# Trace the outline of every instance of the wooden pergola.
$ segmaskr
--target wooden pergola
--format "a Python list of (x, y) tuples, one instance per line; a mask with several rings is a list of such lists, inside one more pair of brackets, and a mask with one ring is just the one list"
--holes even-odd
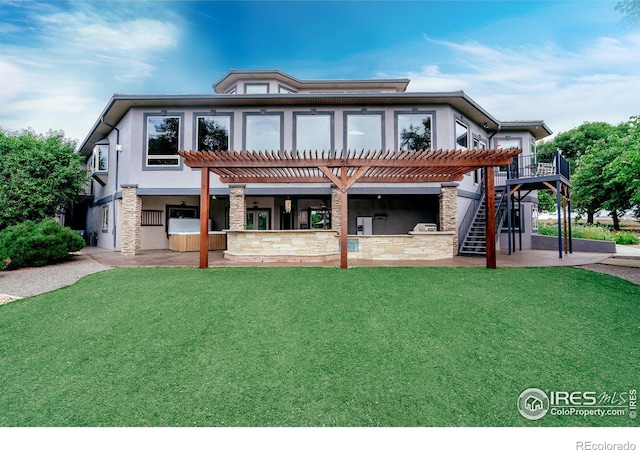
[[(494, 167), (510, 165), (513, 157), (520, 153), (520, 149), (462, 150), (441, 150), (395, 151), (299, 152), (288, 151), (280, 152), (236, 151), (223, 152), (199, 151), (180, 151), (179, 155), (183, 158), (186, 165), (193, 168), (201, 168), (200, 215), (200, 268), (208, 268), (208, 232), (210, 173), (215, 173), (223, 183), (297, 183), (332, 182), (341, 193), (340, 210), (340, 268), (347, 268), (348, 189), (356, 182), (397, 183), (425, 182), (459, 182), (467, 172), (486, 167), (487, 211), (494, 211)], [(495, 225), (495, 216), (488, 213), (486, 231), (486, 259), (488, 268), (496, 268)]]

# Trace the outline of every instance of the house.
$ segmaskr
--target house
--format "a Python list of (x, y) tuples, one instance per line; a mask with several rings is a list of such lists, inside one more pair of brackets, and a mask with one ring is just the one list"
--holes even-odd
[[(408, 92), (409, 79), (337, 80), (300, 80), (278, 70), (232, 70), (213, 84), (213, 93), (190, 95), (113, 95), (80, 146), (92, 176), (89, 201), (78, 212), (86, 217), (85, 232), (93, 245), (130, 254), (150, 249), (195, 250), (206, 248), (226, 251), (225, 257), (238, 260), (293, 261), (338, 259), (340, 224), (346, 224), (345, 242), (350, 258), (400, 260), (448, 258), (456, 254), (485, 254), (485, 242), (477, 230), (483, 227), (484, 185), (481, 168), (494, 165), (496, 190), (513, 194), (497, 197), (499, 209), (512, 211), (498, 219), (498, 245), (510, 246), (517, 232), (521, 248), (527, 248), (536, 226), (536, 189), (553, 186), (559, 175), (550, 161), (536, 162), (535, 142), (552, 134), (543, 121), (499, 121), (463, 92)], [(298, 158), (297, 162), (273, 162), (275, 158)], [(340, 186), (345, 197), (344, 205), (340, 205)], [(241, 154), (247, 160), (241, 165), (236, 158)], [(342, 180), (339, 164), (345, 167)], [(418, 162), (417, 154), (428, 157)]]

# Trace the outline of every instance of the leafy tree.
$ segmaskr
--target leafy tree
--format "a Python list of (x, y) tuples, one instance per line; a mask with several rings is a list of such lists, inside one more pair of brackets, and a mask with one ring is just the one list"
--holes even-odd
[(45, 218), (61, 213), (74, 202), (88, 178), (87, 172), (83, 167), (83, 157), (74, 152), (75, 142), (65, 138), (61, 131), (51, 131), (45, 135), (38, 135), (31, 130), (12, 133), (0, 129), (0, 229), (29, 220), (38, 222)]
[(548, 190), (542, 190), (538, 192), (538, 210), (542, 212), (552, 212), (556, 211), (557, 204), (557, 200), (551, 194)]
[(417, 126), (409, 125), (408, 129), (403, 129), (401, 133), (401, 148), (407, 147), (410, 150), (427, 150), (431, 148), (431, 131), (430, 118), (425, 118), (423, 122), (422, 126)]
[[(588, 170), (578, 174), (577, 166), (580, 159), (594, 143), (601, 141), (612, 135), (616, 127), (604, 122), (586, 122), (578, 127), (559, 134), (552, 140), (538, 144), (537, 149), (538, 161), (552, 162), (554, 152), (559, 149), (564, 158), (568, 160), (571, 168), (571, 180), (574, 188), (572, 197), (574, 209), (578, 212), (587, 214), (587, 223), (593, 223), (594, 214), (603, 208), (602, 203), (604, 199), (598, 185), (589, 181), (591, 175)], [(590, 161), (589, 166), (593, 165), (596, 161)]]
[(584, 154), (589, 146), (598, 141), (607, 138), (614, 130), (613, 126), (604, 122), (586, 122), (578, 127), (568, 131), (559, 134), (552, 140), (538, 144), (537, 149), (537, 155), (543, 159), (545, 154), (550, 157), (556, 150), (560, 150), (564, 158), (570, 161), (572, 168), (574, 168), (578, 158)]
[(612, 128), (610, 135), (591, 144), (583, 155), (578, 159), (578, 166), (572, 178), (574, 201), (589, 212), (604, 209), (610, 210), (614, 225), (614, 229), (619, 230), (619, 215), (625, 211), (640, 204), (640, 122), (638, 117), (632, 117), (629, 121)]

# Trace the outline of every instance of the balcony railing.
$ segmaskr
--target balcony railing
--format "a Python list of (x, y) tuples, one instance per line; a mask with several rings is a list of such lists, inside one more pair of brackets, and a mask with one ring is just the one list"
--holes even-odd
[(568, 180), (570, 179), (570, 167), (569, 162), (557, 151), (552, 154), (542, 155), (522, 155), (515, 158), (512, 164), (508, 166), (502, 167), (496, 172), (496, 184), (501, 185), (506, 184), (506, 180), (521, 179), (539, 178), (556, 175), (561, 175)]

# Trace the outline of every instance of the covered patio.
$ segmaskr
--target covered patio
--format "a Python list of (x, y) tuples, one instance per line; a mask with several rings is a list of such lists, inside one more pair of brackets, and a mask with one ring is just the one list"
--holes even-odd
[[(230, 255), (240, 246), (246, 244), (251, 240), (261, 239), (263, 243), (274, 237), (273, 232), (253, 232), (248, 235), (245, 229), (246, 211), (244, 188), (247, 183), (310, 183), (327, 182), (332, 183), (332, 229), (323, 233), (332, 233), (339, 244), (340, 268), (348, 268), (348, 191), (356, 183), (442, 183), (439, 227), (437, 231), (416, 231), (412, 236), (427, 236), (431, 233), (440, 233), (439, 237), (449, 241), (446, 245), (451, 249), (449, 257), (453, 257), (457, 248), (457, 183), (466, 173), (482, 168), (486, 169), (487, 192), (493, 192), (494, 167), (509, 165), (513, 157), (520, 153), (519, 149), (467, 150), (440, 150), (405, 151), (289, 152), (265, 152), (243, 151), (238, 152), (184, 151), (178, 152), (187, 166), (201, 169), (200, 205), (200, 268), (207, 268), (209, 255), (207, 245), (210, 185), (210, 174), (214, 173), (220, 177), (220, 181), (230, 185), (230, 222), (228, 248)], [(489, 215), (486, 228), (487, 236), (486, 268), (496, 268), (495, 223), (493, 215)], [(311, 241), (299, 241), (304, 247), (310, 242), (320, 243), (315, 252), (329, 255), (335, 252), (334, 239), (329, 235), (316, 233)], [(493, 195), (487, 195), (489, 211), (494, 210)], [(291, 237), (294, 231), (284, 230), (276, 233)], [(432, 245), (442, 239), (432, 242), (423, 242), (418, 245)], [(391, 239), (389, 245), (399, 245)]]

